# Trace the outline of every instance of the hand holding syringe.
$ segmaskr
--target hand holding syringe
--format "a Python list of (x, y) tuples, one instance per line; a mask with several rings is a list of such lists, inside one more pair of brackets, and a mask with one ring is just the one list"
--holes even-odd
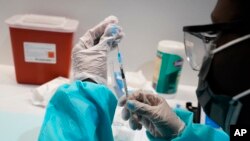
[(126, 79), (123, 67), (123, 63), (121, 54), (119, 50), (118, 44), (120, 41), (121, 40), (120, 37), (123, 36), (123, 33), (120, 33), (119, 30), (121, 30), (119, 26), (115, 25), (110, 25), (110, 26), (114, 27), (109, 29), (111, 30), (106, 32), (112, 35), (112, 36), (117, 37), (116, 41), (112, 42), (112, 46), (117, 48), (117, 57), (120, 69), (121, 76), (122, 78), (124, 89), (126, 97), (127, 99), (128, 95), (128, 90), (127, 86)]

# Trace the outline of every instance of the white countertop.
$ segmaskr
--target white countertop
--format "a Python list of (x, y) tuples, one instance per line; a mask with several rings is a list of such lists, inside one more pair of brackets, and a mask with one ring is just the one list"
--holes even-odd
[[(30, 141), (37, 140), (37, 138), (43, 119), (45, 113), (45, 109), (41, 107), (37, 107), (32, 105), (30, 100), (31, 96), (31, 90), (39, 86), (37, 85), (33, 85), (19, 84), (16, 82), (14, 68), (13, 66), (0, 65), (0, 126), (0, 139), (5, 141)], [(182, 85), (179, 85), (177, 93), (174, 99), (167, 99), (168, 103), (173, 107), (177, 104), (184, 106), (187, 101), (193, 102), (195, 106), (197, 102), (195, 94), (195, 87)], [(147, 139), (144, 131), (133, 131), (135, 135), (134, 141), (139, 139), (142, 141)], [(116, 114), (113, 122), (122, 122), (120, 118), (120, 108), (117, 108)]]

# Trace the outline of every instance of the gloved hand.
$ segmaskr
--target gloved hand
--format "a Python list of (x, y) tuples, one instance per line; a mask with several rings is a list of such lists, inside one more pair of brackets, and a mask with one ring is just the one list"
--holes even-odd
[(126, 98), (125, 96), (121, 97), (119, 101), (119, 105), (124, 107), (122, 111), (122, 118), (125, 120), (129, 120), (129, 124), (131, 128), (135, 130), (138, 129), (140, 130), (142, 127), (142, 125), (155, 137), (167, 139), (173, 138), (177, 136), (181, 133), (185, 126), (184, 122), (181, 120), (179, 118), (172, 110), (167, 103), (165, 99), (157, 95), (151, 94), (146, 94), (146, 93), (142, 91), (138, 91), (128, 96), (128, 100), (126, 103)]
[(118, 20), (115, 16), (110, 16), (96, 26), (89, 30), (81, 37), (79, 41), (74, 47), (72, 51), (72, 53), (74, 80), (81, 80), (90, 79), (98, 83), (106, 84), (107, 78), (107, 53), (111, 50), (115, 48), (122, 38), (124, 34), (120, 26), (117, 26)]

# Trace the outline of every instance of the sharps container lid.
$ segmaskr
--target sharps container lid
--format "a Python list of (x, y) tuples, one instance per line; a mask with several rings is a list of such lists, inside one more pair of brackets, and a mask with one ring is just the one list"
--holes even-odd
[(10, 27), (17, 28), (27, 29), (36, 30), (48, 31), (61, 32), (74, 32), (77, 28), (79, 22), (76, 20), (68, 19), (64, 17), (51, 16), (43, 15), (30, 14), (26, 14), (24, 15), (16, 15), (11, 17), (5, 21)]

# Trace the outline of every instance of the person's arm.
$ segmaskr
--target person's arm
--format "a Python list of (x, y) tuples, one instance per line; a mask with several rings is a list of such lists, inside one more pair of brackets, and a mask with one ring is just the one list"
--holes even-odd
[(191, 140), (192, 141), (217, 141), (218, 139), (221, 141), (228, 141), (229, 139), (227, 134), (221, 130), (215, 129), (206, 125), (198, 124), (193, 123), (193, 113), (182, 109), (178, 109), (172, 110), (167, 103), (165, 99), (155, 94), (148, 94), (142, 91), (139, 91), (129, 95), (128, 100), (127, 101), (125, 96), (119, 100), (119, 105), (124, 107), (122, 114), (122, 118), (125, 120), (129, 120), (129, 124), (132, 129), (136, 130), (140, 130), (144, 126), (147, 130), (147, 134), (148, 138), (152, 141), (187, 141)]
[(117, 25), (118, 21), (117, 17), (111, 16), (110, 16), (96, 26), (87, 31), (80, 39), (76, 45), (74, 47), (72, 51), (73, 73), (73, 79), (76, 80), (84, 80), (88, 79), (100, 84), (106, 84), (107, 78), (107, 56), (108, 52), (115, 48), (120, 41), (124, 34), (122, 31), (121, 27)]
[(132, 129), (135, 130), (140, 130), (143, 126), (147, 129), (148, 133), (153, 136), (160, 139), (169, 140), (174, 138), (180, 135), (185, 127), (185, 123), (174, 113), (164, 98), (154, 94), (149, 94), (142, 91), (138, 91), (134, 93), (129, 95), (127, 100), (125, 96), (119, 99), (119, 105), (124, 107), (122, 111), (122, 118), (125, 120), (129, 120), (129, 124)]
[(58, 88), (56, 92), (50, 101), (46, 109), (46, 114), (40, 132), (38, 141), (70, 141), (68, 140), (77, 141), (92, 141), (108, 139), (109, 140), (113, 140), (111, 125), (117, 103), (117, 100), (113, 93), (107, 88), (106, 84), (107, 66), (106, 62), (107, 58), (107, 53), (115, 47), (116, 47), (123, 35), (123, 33), (120, 27), (116, 25), (118, 21), (116, 17), (110, 16), (93, 28), (89, 30), (81, 37), (79, 41), (74, 47), (72, 51), (72, 55), (74, 79), (73, 83), (64, 85)]
[[(175, 138), (174, 137), (171, 141), (212, 141), (228, 141), (230, 140), (228, 134), (223, 131), (222, 129), (218, 129), (202, 124), (193, 123), (193, 113), (187, 110), (183, 109), (174, 109), (174, 111), (178, 117), (180, 117), (181, 120), (184, 121), (185, 125), (186, 125), (184, 129), (180, 135)], [(155, 137), (148, 133), (147, 134), (147, 135), (150, 141), (167, 141), (164, 139), (160, 139)]]
[(104, 85), (97, 84), (88, 82), (76, 81), (71, 84), (66, 84), (59, 87), (47, 106), (46, 111), (45, 117), (41, 128), (38, 140), (41, 141), (91, 141), (107, 139), (108, 140), (113, 140), (111, 124), (112, 124), (113, 119), (117, 103), (117, 100), (113, 93)]

